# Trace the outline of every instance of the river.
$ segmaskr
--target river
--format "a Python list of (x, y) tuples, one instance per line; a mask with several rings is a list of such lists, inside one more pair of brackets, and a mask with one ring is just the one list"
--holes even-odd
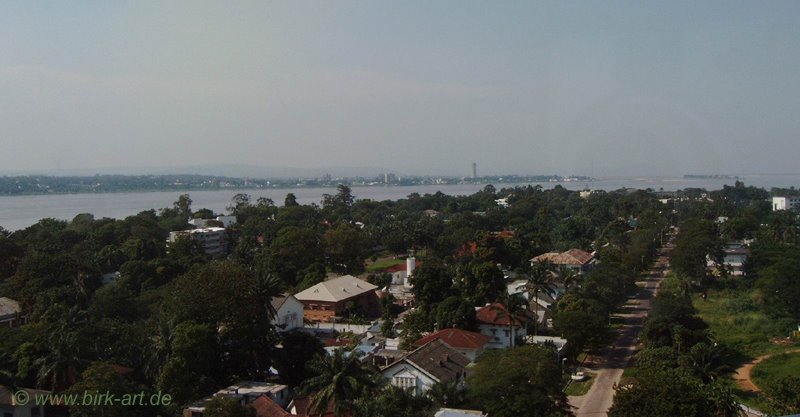
[[(25, 196), (0, 196), (0, 226), (11, 231), (28, 227), (44, 217), (68, 220), (80, 213), (91, 213), (98, 217), (123, 218), (145, 210), (170, 207), (182, 192), (171, 191), (167, 192), (148, 192), (85, 194), (68, 194)], [(547, 189), (559, 184), (568, 189), (577, 190), (588, 188), (610, 191), (625, 188), (652, 189), (670, 191), (687, 188), (721, 189), (723, 185), (732, 185), (736, 180), (724, 179), (691, 179), (659, 177), (655, 178), (607, 178), (589, 182), (533, 183)], [(235, 193), (248, 193), (254, 200), (260, 197), (270, 198), (277, 204), (282, 204), (287, 193), (294, 193), (301, 204), (320, 203), (324, 193), (332, 194), (337, 191), (332, 188), (299, 188), (295, 189), (271, 189), (190, 191), (193, 209), (208, 208), (218, 213), (224, 213)], [(352, 192), (357, 199), (388, 200), (402, 199), (415, 192), (421, 194), (440, 192), (450, 195), (468, 195), (480, 190), (485, 185), (460, 184), (456, 185), (437, 185), (373, 187), (353, 187)], [(760, 175), (740, 177), (745, 184), (766, 188), (800, 186), (800, 175)], [(498, 188), (515, 186), (513, 184), (500, 184)]]

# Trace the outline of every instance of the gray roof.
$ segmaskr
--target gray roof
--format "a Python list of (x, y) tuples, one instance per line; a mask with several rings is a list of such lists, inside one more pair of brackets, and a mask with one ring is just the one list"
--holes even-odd
[(436, 339), (425, 345), (409, 353), (403, 360), (426, 372), (441, 382), (457, 380), (464, 375), (465, 369), (470, 362), (467, 357), (449, 346), (440, 340)]
[(336, 302), (343, 301), (361, 294), (376, 290), (378, 287), (365, 281), (349, 275), (340, 277), (317, 284), (299, 293), (295, 294), (295, 298), (301, 301), (315, 301)]

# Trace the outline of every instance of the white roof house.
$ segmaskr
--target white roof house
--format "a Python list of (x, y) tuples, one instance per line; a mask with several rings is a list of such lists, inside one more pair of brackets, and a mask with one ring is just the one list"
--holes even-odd
[(476, 410), (469, 410), (446, 408), (440, 408), (433, 417), (487, 417), (487, 415), (480, 411)]
[(319, 283), (305, 290), (295, 294), (295, 298), (301, 301), (320, 301), (336, 303), (367, 292), (375, 291), (378, 287), (365, 281), (349, 275), (345, 275), (337, 278)]

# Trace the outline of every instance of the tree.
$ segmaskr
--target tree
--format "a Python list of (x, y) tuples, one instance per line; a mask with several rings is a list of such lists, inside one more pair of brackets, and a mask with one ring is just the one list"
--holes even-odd
[(538, 335), (539, 315), (538, 317), (539, 305), (539, 293), (550, 295), (554, 293), (552, 274), (552, 265), (546, 262), (537, 262), (529, 268), (524, 270), (523, 274), (527, 275), (527, 282), (525, 286), (527, 292), (531, 295), (534, 300), (535, 317), (534, 324), (534, 335)]
[[(118, 372), (111, 364), (100, 362), (95, 362), (86, 369), (81, 375), (81, 380), (70, 388), (70, 392), (79, 395), (106, 393), (110, 393), (120, 398), (124, 395), (134, 393), (138, 391), (137, 387)], [(135, 407), (117, 404), (109, 405), (98, 402), (97, 404), (78, 404), (69, 406), (72, 414), (87, 417), (100, 417), (107, 416), (134, 417), (142, 414), (142, 410)]]
[(520, 293), (512, 294), (504, 293), (497, 299), (498, 306), (494, 304), (490, 307), (496, 309), (498, 316), (507, 317), (508, 321), (510, 342), (510, 347), (514, 348), (516, 341), (516, 334), (515, 330), (516, 326), (522, 326), (523, 322), (522, 318), (527, 318), (529, 313), (527, 306), (527, 301)]
[(451, 296), (446, 299), (437, 305), (436, 312), (436, 325), (438, 329), (453, 328), (457, 328), (465, 330), (474, 331), (477, 329), (476, 312), (473, 304), (458, 296)]
[(192, 213), (191, 208), (192, 200), (188, 194), (181, 194), (178, 198), (173, 204), (174, 209), (177, 211), (178, 215), (184, 219), (189, 219), (192, 217)]
[(784, 414), (800, 412), (800, 377), (794, 376), (786, 376), (766, 385), (765, 391), (777, 413)]
[(184, 404), (190, 401), (201, 397), (214, 389), (223, 382), (221, 377), (220, 348), (217, 341), (215, 329), (209, 325), (188, 321), (176, 325), (171, 345), (171, 353), (157, 380), (157, 385), (159, 389), (171, 394), (176, 404)]
[(657, 372), (653, 371), (638, 379), (632, 387), (624, 386), (618, 388), (611, 408), (608, 413), (609, 417), (639, 417), (644, 415), (652, 417), (700, 417), (704, 416), (725, 417), (739, 416), (741, 412), (738, 407), (729, 389), (719, 385), (703, 385), (696, 380), (684, 375), (678, 370)]
[(438, 407), (456, 408), (460, 407), (466, 403), (466, 391), (455, 381), (448, 381), (446, 382), (440, 382), (432, 385), (425, 395), (432, 400)]
[(363, 398), (356, 402), (355, 417), (416, 417), (430, 415), (434, 412), (433, 402), (425, 396), (417, 396), (405, 389), (394, 386), (390, 386), (385, 389), (376, 397)]
[(571, 287), (573, 287), (579, 283), (581, 277), (574, 269), (565, 267), (558, 267), (556, 280), (563, 285), (565, 292), (568, 292)]
[(726, 354), (721, 346), (716, 344), (710, 345), (702, 342), (696, 344), (690, 348), (687, 357), (688, 366), (692, 370), (693, 374), (699, 378), (705, 383), (709, 383), (715, 381), (720, 377), (733, 371), (733, 368), (726, 363)]
[(299, 204), (296, 197), (293, 193), (288, 193), (285, 198), (284, 205), (284, 207), (289, 207), (298, 206)]
[(471, 261), (471, 262), (458, 268), (456, 276), (456, 284), (463, 296), (471, 301), (473, 305), (483, 305), (496, 299), (502, 293), (506, 291), (505, 279), (501, 270), (495, 265), (490, 262)]
[(64, 389), (76, 381), (79, 374), (85, 363), (80, 352), (81, 344), (77, 332), (63, 328), (54, 330), (48, 338), (44, 355), (36, 359), (33, 364), (37, 370), (37, 385), (45, 386), (52, 390)]
[(203, 415), (205, 417), (256, 417), (256, 411), (254, 408), (243, 405), (236, 399), (219, 396), (215, 396), (206, 405)]
[(555, 330), (568, 340), (570, 349), (575, 355), (585, 348), (592, 348), (601, 346), (608, 341), (609, 334), (608, 321), (605, 316), (601, 316), (584, 311), (574, 310), (576, 311), (558, 311), (555, 315), (553, 322)]
[(283, 335), (281, 342), (282, 348), (278, 351), (275, 366), (283, 381), (292, 388), (298, 387), (304, 381), (312, 376), (306, 368), (306, 364), (316, 356), (325, 354), (322, 344), (319, 339), (309, 334), (302, 332), (288, 332)]
[(562, 391), (561, 371), (557, 355), (553, 350), (537, 345), (530, 345), (511, 349), (486, 351), (478, 360), (467, 382), (467, 396), (471, 404), (486, 412), (493, 417), (528, 417), (551, 416), (571, 416), (565, 395)]
[(331, 269), (341, 274), (357, 274), (364, 271), (364, 258), (363, 254), (366, 247), (366, 242), (361, 232), (357, 229), (345, 223), (339, 223), (339, 224), (327, 230), (323, 236), (323, 241), (326, 253), (329, 259)]
[(410, 282), (413, 286), (411, 290), (415, 297), (416, 303), (421, 306), (429, 307), (440, 302), (449, 296), (452, 292), (453, 281), (449, 270), (443, 262), (437, 258), (426, 258), (420, 267), (416, 269), (410, 278)]
[(355, 351), (346, 356), (344, 350), (338, 349), (331, 355), (318, 355), (308, 363), (309, 370), (314, 376), (304, 382), (301, 389), (304, 394), (311, 395), (311, 410), (318, 414), (323, 415), (331, 404), (335, 417), (344, 417), (348, 411), (353, 409), (357, 400), (364, 397), (376, 388), (376, 382), (371, 371), (361, 364)]

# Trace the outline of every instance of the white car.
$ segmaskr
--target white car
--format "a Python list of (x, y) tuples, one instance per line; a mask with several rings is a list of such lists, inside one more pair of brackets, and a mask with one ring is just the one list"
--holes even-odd
[(588, 377), (587, 376), (584, 372), (580, 371), (579, 371), (577, 372), (576, 372), (571, 375), (571, 379), (574, 381), (582, 381), (586, 379)]

